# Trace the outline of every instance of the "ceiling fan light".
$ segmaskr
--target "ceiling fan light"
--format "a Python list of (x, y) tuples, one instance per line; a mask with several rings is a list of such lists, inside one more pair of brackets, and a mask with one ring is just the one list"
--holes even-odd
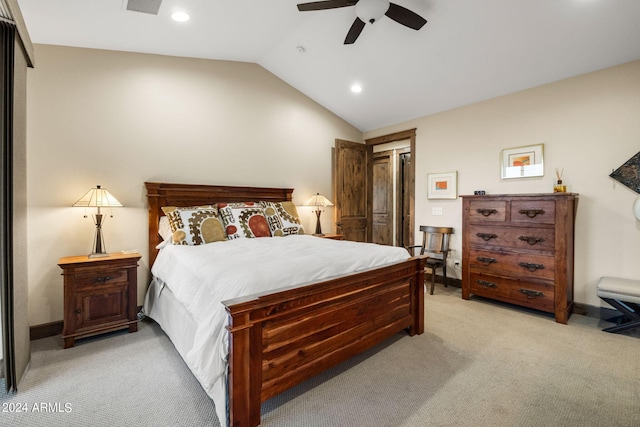
[(385, 15), (385, 14), (389, 8), (389, 0), (360, 0), (356, 5), (356, 15), (364, 22), (373, 23)]

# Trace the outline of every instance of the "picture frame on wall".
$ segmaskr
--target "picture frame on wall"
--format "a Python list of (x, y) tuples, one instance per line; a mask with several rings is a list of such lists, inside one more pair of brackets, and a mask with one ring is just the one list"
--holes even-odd
[(427, 174), (427, 199), (455, 199), (458, 197), (457, 192), (457, 171), (453, 171), (451, 172), (435, 173)]
[(501, 157), (501, 178), (505, 179), (535, 177), (544, 176), (544, 144), (533, 145), (511, 148), (502, 150)]

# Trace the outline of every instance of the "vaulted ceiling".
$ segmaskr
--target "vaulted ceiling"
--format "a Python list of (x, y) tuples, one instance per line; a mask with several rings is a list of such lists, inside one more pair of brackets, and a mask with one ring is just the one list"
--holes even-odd
[[(372, 24), (367, 23), (355, 44), (342, 44), (356, 16), (356, 7), (299, 13), (294, 0), (162, 0), (157, 15), (127, 10), (128, 0), (18, 0), (32, 41), (38, 43), (257, 63), (362, 131), (366, 131), (630, 61), (640, 59), (640, 0), (396, 0), (392, 2), (418, 13), (429, 22), (417, 31), (403, 26), (385, 16)], [(192, 19), (181, 24), (169, 17), (176, 10), (186, 11)], [(349, 89), (356, 82), (363, 87), (359, 94)]]

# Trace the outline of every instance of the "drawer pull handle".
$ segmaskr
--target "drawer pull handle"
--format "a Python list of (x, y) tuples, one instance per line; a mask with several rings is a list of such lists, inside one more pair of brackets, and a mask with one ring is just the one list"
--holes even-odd
[(484, 265), (487, 266), (491, 264), (491, 263), (495, 263), (498, 261), (494, 258), (486, 257), (477, 257), (477, 261), (478, 261)]
[(541, 215), (545, 213), (545, 211), (541, 209), (523, 209), (519, 211), (519, 213), (525, 215), (529, 218), (534, 218), (538, 215)]
[(520, 265), (520, 266), (530, 271), (530, 272), (534, 272), (537, 270), (546, 268), (542, 264), (538, 264), (522, 262), (518, 264)]
[(103, 276), (105, 277), (100, 277), (96, 278), (96, 281), (99, 283), (104, 283), (113, 278), (110, 276)]
[(489, 241), (490, 240), (499, 237), (495, 234), (491, 233), (478, 233), (475, 235), (481, 238), (485, 241)]
[(525, 295), (529, 299), (533, 299), (538, 297), (542, 297), (544, 295), (543, 292), (536, 291), (525, 289), (520, 289), (519, 292)]
[(476, 212), (481, 214), (486, 217), (490, 216), (490, 215), (498, 213), (496, 209), (476, 209)]
[(497, 288), (497, 284), (492, 282), (481, 280), (477, 280), (477, 283), (480, 285), (484, 288)]
[(534, 245), (538, 243), (541, 243), (545, 241), (545, 239), (541, 237), (529, 236), (521, 236), (520, 235), (519, 240), (527, 242), (528, 244), (533, 246)]

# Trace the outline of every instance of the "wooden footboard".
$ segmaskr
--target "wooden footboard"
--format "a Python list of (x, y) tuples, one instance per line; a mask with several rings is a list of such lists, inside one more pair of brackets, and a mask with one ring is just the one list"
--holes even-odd
[(288, 289), (276, 293), (224, 301), (230, 316), (229, 393), (229, 422), (231, 426), (256, 426), (260, 424), (260, 408), (262, 402), (375, 345), (404, 329), (411, 335), (422, 334), (424, 330), (424, 259), (413, 258), (408, 261), (298, 288)]

